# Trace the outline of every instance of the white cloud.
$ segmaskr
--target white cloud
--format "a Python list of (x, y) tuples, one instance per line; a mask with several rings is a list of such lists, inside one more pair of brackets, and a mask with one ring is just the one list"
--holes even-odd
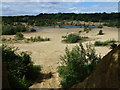
[(3, 2), (2, 9), (3, 15), (36, 15), (40, 13), (56, 13), (60, 12), (65, 13), (69, 13), (73, 12), (76, 13), (95, 12), (113, 12), (118, 10), (118, 8), (117, 3), (107, 3), (109, 2), (105, 3), (104, 2), (102, 3), (90, 3), (86, 2), (82, 3), (82, 2), (77, 3), (69, 2), (18, 2), (20, 3), (16, 2)]

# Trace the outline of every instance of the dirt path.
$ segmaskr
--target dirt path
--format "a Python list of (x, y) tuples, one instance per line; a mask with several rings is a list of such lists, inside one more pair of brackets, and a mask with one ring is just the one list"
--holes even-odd
[[(70, 29), (58, 28), (44, 28), (46, 29), (42, 29), (37, 32), (33, 33), (24, 33), (25, 37), (38, 36), (47, 37), (51, 38), (51, 41), (42, 42), (26, 43), (21, 43), (9, 44), (11, 45), (19, 48), (20, 50), (18, 51), (29, 51), (31, 53), (31, 57), (35, 65), (41, 65), (42, 67), (42, 73), (48, 74), (47, 73), (51, 72), (53, 73), (53, 77), (52, 78), (44, 79), (43, 82), (38, 82), (31, 86), (30, 88), (59, 88), (60, 86), (60, 79), (57, 72), (57, 67), (59, 66), (60, 56), (64, 54), (64, 51), (67, 46), (70, 48), (71, 48), (77, 44), (66, 44), (61, 42), (62, 38), (61, 38), (62, 36), (72, 32), (75, 33), (79, 33), (77, 32), (84, 29), (82, 28), (74, 28)], [(105, 27), (102, 29), (105, 34), (106, 35), (97, 35), (100, 29), (95, 29), (91, 31), (88, 33), (81, 33), (82, 36), (88, 36), (91, 40), (92, 41), (87, 41), (83, 43), (85, 45), (87, 43), (94, 43), (95, 40), (98, 40), (103, 41), (113, 39), (118, 40), (118, 30), (117, 28), (113, 28)], [(101, 47), (96, 47), (96, 51), (99, 55), (101, 53), (102, 57), (103, 56), (110, 51), (109, 47), (102, 47), (102, 50)], [(10, 36), (4, 36), (7, 37), (12, 37)]]

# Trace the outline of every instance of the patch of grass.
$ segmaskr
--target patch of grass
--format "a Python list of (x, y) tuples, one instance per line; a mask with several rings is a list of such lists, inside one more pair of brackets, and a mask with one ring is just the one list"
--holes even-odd
[(24, 39), (24, 35), (22, 34), (23, 33), (17, 32), (15, 36), (15, 39), (20, 40)]
[(31, 37), (26, 40), (34, 42), (43, 41), (50, 41), (50, 38), (43, 38), (39, 36), (35, 37)]
[(50, 41), (50, 38), (43, 38), (39, 36), (35, 37), (25, 38), (24, 39), (21, 33), (20, 33), (16, 34), (16, 35), (14, 39), (10, 38), (9, 39), (3, 38), (2, 39), (3, 42), (6, 43), (17, 43), (22, 42), (29, 43), (30, 41), (33, 42), (46, 41)]
[(117, 41), (113, 40), (108, 40), (103, 42), (101, 41), (95, 41), (94, 45), (97, 46), (106, 46), (112, 43), (115, 43)]
[(7, 40), (6, 38), (2, 38), (2, 40), (3, 42)]
[(89, 31), (93, 30), (92, 29), (91, 27), (87, 26), (85, 27), (84, 28), (84, 32), (89, 33)]
[(82, 40), (85, 40), (90, 38), (86, 36), (81, 36)]

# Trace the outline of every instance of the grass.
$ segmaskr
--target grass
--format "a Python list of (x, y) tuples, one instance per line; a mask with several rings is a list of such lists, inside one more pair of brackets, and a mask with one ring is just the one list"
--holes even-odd
[(38, 36), (37, 37), (33, 37), (20, 39), (21, 38), (17, 39), (16, 40), (16, 36), (14, 39), (10, 38), (9, 39), (3, 38), (2, 39), (2, 40), (5, 44), (6, 42), (9, 43), (15, 43), (22, 42), (29, 43), (30, 41), (33, 42), (46, 41), (50, 41), (50, 38), (45, 38)]
[(15, 36), (15, 39), (20, 40), (24, 39), (24, 35), (22, 34), (23, 33), (17, 32)]
[(107, 46), (107, 45), (117, 42), (114, 40), (108, 40), (103, 42), (101, 41), (95, 41), (94, 45), (97, 46)]
[(26, 40), (34, 42), (43, 41), (50, 41), (50, 38), (45, 38), (38, 36), (36, 37), (31, 37)]

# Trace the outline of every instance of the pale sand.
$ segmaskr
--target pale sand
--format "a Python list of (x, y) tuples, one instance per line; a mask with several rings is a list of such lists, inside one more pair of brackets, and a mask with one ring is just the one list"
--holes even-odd
[[(42, 72), (45, 73), (51, 72), (55, 73), (53, 75), (54, 77), (50, 79), (42, 80), (44, 81), (40, 83), (36, 83), (30, 87), (33, 88), (58, 88), (60, 87), (59, 83), (60, 79), (57, 72), (57, 67), (59, 66), (58, 62), (60, 61), (60, 55), (64, 55), (65, 51), (65, 49), (68, 45), (69, 48), (71, 48), (76, 45), (76, 44), (66, 44), (61, 42), (62, 38), (61, 38), (62, 36), (72, 32), (73, 33), (79, 33), (77, 32), (84, 29), (82, 28), (73, 28), (69, 29), (61, 28), (44, 28), (46, 29), (41, 29), (38, 31), (34, 33), (24, 33), (25, 37), (37, 36), (48, 37), (52, 39), (50, 41), (40, 42), (29, 43), (25, 43), (19, 44), (21, 43), (10, 44), (8, 45), (17, 47), (21, 50), (18, 51), (27, 51), (31, 52), (31, 56), (32, 60), (33, 61), (35, 65), (41, 65), (42, 67)], [(94, 29), (88, 33), (83, 32), (82, 31), (81, 36), (87, 36), (92, 40), (83, 42), (83, 45), (86, 45), (86, 43), (92, 43), (92, 45), (95, 41), (95, 40), (99, 41), (97, 40), (103, 41), (113, 39), (118, 40), (118, 30), (117, 28), (105, 27), (102, 29), (105, 34), (103, 35), (97, 35), (100, 29)], [(95, 47), (97, 53), (102, 55), (103, 56), (109, 52), (111, 50), (109, 46), (104, 46), (106, 47)], [(6, 36), (2, 36), (5, 37), (14, 37), (13, 36), (8, 36), (10, 35)], [(77, 44), (78, 45), (78, 42)]]

